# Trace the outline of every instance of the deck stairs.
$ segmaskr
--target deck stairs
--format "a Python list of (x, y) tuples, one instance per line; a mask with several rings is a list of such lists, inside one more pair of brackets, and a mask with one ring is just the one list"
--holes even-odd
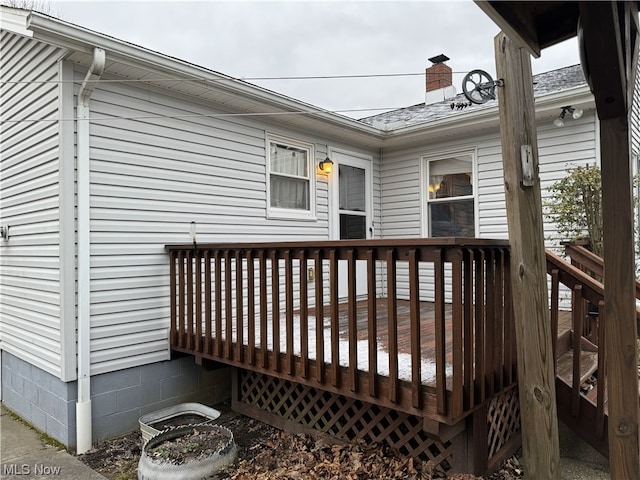
[[(561, 259), (551, 252), (547, 252), (547, 268), (552, 280), (551, 296), (552, 306), (551, 320), (556, 340), (554, 346), (555, 358), (557, 409), (559, 418), (599, 452), (608, 458), (608, 398), (606, 388), (606, 367), (604, 359), (604, 319), (602, 313), (604, 290), (602, 282), (604, 269), (602, 259), (582, 246), (566, 245), (566, 254), (570, 262)], [(564, 295), (571, 295), (571, 311), (562, 310), (560, 306), (562, 294), (559, 283), (571, 292)], [(640, 299), (640, 283), (636, 281), (636, 298)], [(640, 307), (637, 311), (637, 317), (640, 322)], [(570, 314), (570, 320), (563, 317)]]

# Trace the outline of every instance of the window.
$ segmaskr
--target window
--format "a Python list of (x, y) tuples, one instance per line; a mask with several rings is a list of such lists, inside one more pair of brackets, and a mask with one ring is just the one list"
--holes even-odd
[(427, 206), (426, 210), (427, 220), (427, 235), (431, 237), (475, 237), (475, 206), (473, 168), (473, 162), (474, 156), (472, 151), (444, 156), (433, 157), (426, 159), (426, 192)]
[(305, 218), (310, 219), (314, 218), (315, 196), (314, 166), (311, 161), (314, 157), (312, 145), (271, 137), (268, 140), (268, 168), (269, 172), (268, 189), (268, 216), (279, 218)]

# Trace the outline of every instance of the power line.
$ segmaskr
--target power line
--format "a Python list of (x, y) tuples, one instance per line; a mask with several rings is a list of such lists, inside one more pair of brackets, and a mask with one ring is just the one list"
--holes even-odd
[[(293, 115), (341, 114), (348, 113), (377, 111), (381, 110), (388, 111), (400, 109), (406, 107), (379, 107), (377, 108), (343, 109), (339, 110), (322, 110), (318, 111), (306, 110), (283, 112), (265, 112), (241, 113), (192, 114), (164, 115), (115, 116), (101, 117), (92, 117), (87, 120), (97, 122), (115, 120), (134, 120), (157, 119), (207, 118), (244, 117), (276, 116)], [(77, 120), (77, 118), (24, 118), (22, 119), (12, 119), (2, 120), (2, 123), (26, 123), (49, 122), (64, 122)]]
[[(418, 73), (401, 73), (367, 74), (331, 75), (275, 76), (253, 77), (232, 77), (212, 79), (207, 78), (179, 77), (150, 78), (134, 79), (101, 79), (94, 81), (97, 83), (131, 83), (172, 82), (176, 81), (185, 82), (226, 82), (243, 81), (243, 82), (256, 81), (306, 80), (350, 79), (397, 77), (424, 76), (425, 72)], [(81, 83), (81, 80), (22, 80), (18, 81), (0, 81), (0, 84), (10, 85), (17, 84), (52, 84)], [(465, 74), (469, 72), (450, 72), (453, 74)]]

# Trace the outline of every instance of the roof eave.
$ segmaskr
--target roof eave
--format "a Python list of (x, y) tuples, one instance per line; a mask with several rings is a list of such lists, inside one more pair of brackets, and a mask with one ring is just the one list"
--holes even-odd
[(93, 53), (93, 48), (99, 47), (105, 50), (111, 59), (132, 62), (153, 69), (160, 69), (181, 77), (192, 78), (211, 83), (220, 91), (230, 92), (256, 102), (256, 107), (276, 109), (277, 112), (297, 112), (304, 111), (306, 117), (314, 119), (318, 124), (341, 129), (344, 138), (344, 130), (349, 131), (354, 140), (361, 143), (365, 138), (375, 144), (382, 142), (383, 133), (378, 129), (355, 120), (288, 97), (211, 70), (156, 52), (68, 23), (32, 11), (27, 18), (27, 28), (37, 39), (58, 45), (61, 47), (89, 54)]
[[(487, 130), (499, 126), (499, 118), (498, 105), (492, 107), (441, 119), (435, 121), (422, 123), (401, 128), (387, 133), (383, 143), (383, 148), (392, 148), (430, 141), (452, 135), (458, 135), (474, 131)], [(587, 84), (573, 88), (535, 98), (536, 119), (559, 115), (558, 109), (566, 105), (578, 105), (585, 110), (595, 108), (594, 100)]]

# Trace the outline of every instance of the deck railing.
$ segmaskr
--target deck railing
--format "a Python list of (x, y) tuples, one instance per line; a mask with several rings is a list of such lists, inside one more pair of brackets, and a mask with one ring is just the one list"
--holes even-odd
[[(443, 239), (379, 240), (225, 244), (169, 245), (171, 285), (171, 344), (173, 349), (314, 386), (378, 404), (452, 423), (456, 422), (486, 400), (512, 386), (516, 380), (516, 354), (510, 291), (508, 243), (503, 241), (447, 238)], [(432, 302), (431, 314), (425, 314), (421, 301)], [(399, 305), (409, 305), (403, 312)], [(340, 289), (347, 295), (339, 298)]]
[[(604, 277), (604, 264), (603, 259), (583, 246), (578, 244), (568, 243), (565, 246), (565, 253), (571, 258), (571, 263), (582, 271), (601, 281)], [(635, 280), (636, 299), (640, 300), (640, 280)], [(636, 316), (640, 326), (640, 307), (636, 307)]]
[[(608, 454), (607, 431), (607, 377), (605, 343), (604, 338), (607, 320), (604, 315), (604, 287), (603, 283), (605, 272), (603, 259), (581, 245), (568, 242), (565, 246), (565, 252), (571, 260), (570, 264), (551, 252), (547, 252), (547, 262), (548, 272), (551, 276), (552, 294), (552, 325), (555, 329), (557, 342), (565, 345), (554, 345), (554, 352), (562, 352), (568, 348), (572, 350), (571, 384), (569, 398), (559, 396), (560, 402), (567, 401), (570, 406), (570, 415), (562, 419), (582, 434), (585, 439), (604, 454)], [(558, 314), (558, 298), (561, 294), (560, 283), (569, 289), (572, 296), (572, 325), (570, 335), (557, 336)], [(585, 377), (592, 371), (596, 381), (595, 388), (590, 391), (583, 389)], [(635, 281), (636, 299), (640, 300), (640, 282)], [(640, 308), (636, 308), (636, 316), (640, 329)], [(597, 356), (595, 365), (589, 365), (594, 354)], [(581, 397), (585, 397), (590, 401), (586, 404)], [(588, 411), (582, 412), (585, 407)]]
[[(595, 447), (603, 451), (606, 447), (605, 435), (606, 431), (606, 373), (604, 340), (606, 320), (604, 316), (604, 287), (602, 283), (576, 266), (571, 264), (551, 251), (547, 251), (547, 271), (551, 278), (551, 318), (554, 356), (556, 360), (556, 368), (561, 368), (560, 355), (565, 352), (570, 352), (571, 364), (566, 375), (558, 372), (558, 378), (568, 381), (570, 389), (567, 398), (559, 389), (557, 393), (559, 401), (568, 404), (570, 415), (562, 419), (583, 432)], [(559, 307), (561, 292), (560, 285), (564, 285), (571, 296), (571, 327), (563, 334), (559, 334), (558, 330), (560, 311)], [(585, 393), (582, 389), (586, 379), (594, 373), (597, 378), (597, 387), (594, 395)], [(588, 397), (591, 404), (595, 405), (595, 410), (583, 413), (580, 409), (589, 406), (580, 399), (584, 396)]]

